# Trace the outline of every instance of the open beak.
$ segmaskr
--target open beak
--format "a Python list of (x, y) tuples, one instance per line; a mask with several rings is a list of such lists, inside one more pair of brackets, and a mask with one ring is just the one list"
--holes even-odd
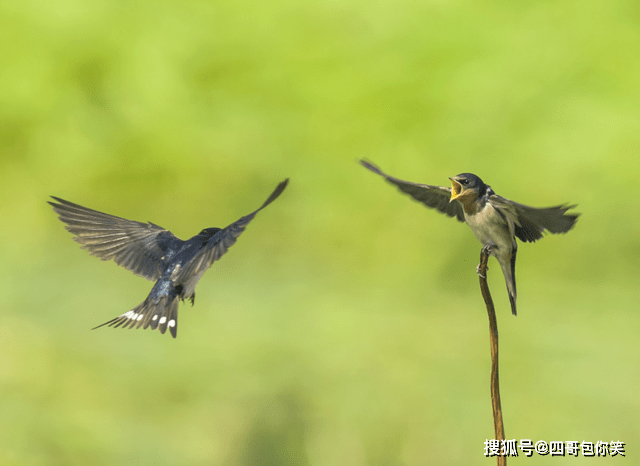
[(452, 186), (452, 191), (450, 199), (449, 203), (450, 202), (451, 202), (458, 198), (462, 193), (463, 192), (463, 188), (461, 184), (454, 179), (453, 178), (449, 178), (451, 182)]

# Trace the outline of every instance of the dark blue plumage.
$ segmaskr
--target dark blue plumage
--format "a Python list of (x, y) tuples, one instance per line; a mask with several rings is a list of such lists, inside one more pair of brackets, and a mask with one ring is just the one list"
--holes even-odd
[(279, 196), (288, 184), (288, 180), (282, 181), (260, 208), (223, 229), (217, 228), (207, 228), (185, 242), (158, 225), (133, 221), (89, 209), (53, 196), (57, 203), (49, 202), (66, 226), (67, 230), (76, 235), (74, 239), (93, 255), (105, 260), (113, 259), (116, 263), (139, 275), (156, 282), (145, 301), (131, 310), (99, 326), (147, 328), (158, 329), (164, 334), (168, 328), (173, 338), (177, 336), (178, 300), (190, 299), (193, 305), (195, 298), (195, 287), (205, 271), (231, 247), (255, 215)]

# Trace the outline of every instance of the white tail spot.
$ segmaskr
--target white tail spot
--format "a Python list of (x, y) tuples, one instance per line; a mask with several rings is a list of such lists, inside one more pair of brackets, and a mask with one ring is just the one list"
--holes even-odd
[(153, 316), (152, 320), (154, 321), (158, 319), (158, 315), (157, 314)]
[(170, 327), (174, 327), (176, 325), (176, 321), (173, 319), (172, 319), (168, 322), (168, 326)]
[(136, 320), (138, 320), (138, 321), (142, 319), (143, 318), (143, 314), (141, 312), (139, 315), (138, 313)]
[(160, 324), (164, 324), (167, 320), (167, 318), (163, 316), (163, 317), (160, 318), (159, 323)]

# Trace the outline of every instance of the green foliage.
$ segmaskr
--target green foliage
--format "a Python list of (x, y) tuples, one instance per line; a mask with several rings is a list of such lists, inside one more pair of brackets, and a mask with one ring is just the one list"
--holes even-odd
[[(519, 317), (512, 318), (500, 270), (491, 259), (489, 277), (500, 327), (502, 399), (507, 437), (552, 440), (631, 441), (640, 437), (637, 395), (640, 317), (637, 311), (640, 241), (640, 203), (634, 189), (640, 172), (640, 50), (636, 2), (397, 2), (151, 2), (59, 1), (0, 5), (0, 164), (3, 223), (0, 232), (0, 465), (382, 465), (485, 464), (483, 441), (493, 436), (489, 390), (489, 348), (487, 320), (475, 273), (480, 247), (467, 227), (416, 204), (354, 162), (365, 156), (396, 177), (438, 185), (459, 172), (475, 172), (503, 196), (538, 207), (573, 201), (583, 214), (574, 231), (520, 247), (518, 262)], [(110, 263), (101, 263), (79, 249), (45, 202), (50, 194), (119, 216), (157, 223), (186, 239), (206, 227), (222, 227), (256, 208), (285, 176), (292, 180), (282, 197), (258, 215), (232, 249), (200, 282), (195, 307), (181, 305), (178, 340), (149, 331), (87, 330), (141, 303), (152, 284)]]

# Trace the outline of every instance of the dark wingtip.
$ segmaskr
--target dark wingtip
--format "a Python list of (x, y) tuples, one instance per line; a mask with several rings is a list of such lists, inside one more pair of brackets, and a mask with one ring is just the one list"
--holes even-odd
[(89, 209), (82, 206), (55, 196), (49, 196), (56, 201), (58, 202), (56, 203), (49, 201), (46, 202), (51, 205), (57, 213), (57, 209), (66, 207), (77, 208), (90, 211), (93, 209)]
[(286, 178), (286, 179), (279, 183), (278, 185), (269, 197), (258, 210), (262, 209), (268, 205), (276, 199), (277, 199), (287, 186), (290, 178)]
[[(581, 215), (581, 213), (577, 212), (570, 212), (569, 214), (565, 214), (565, 216), (570, 218), (572, 221), (572, 226), (576, 223), (578, 219)], [(577, 203), (572, 205), (567, 205), (566, 208), (565, 212), (571, 209), (574, 209), (578, 207)]]
[[(78, 205), (68, 201), (67, 201), (61, 198), (52, 195), (49, 197), (53, 199), (58, 203), (64, 205), (71, 205), (73, 206)], [(54, 205), (59, 205), (49, 201), (47, 201), (49, 204)]]
[(562, 218), (567, 222), (564, 226), (560, 227), (558, 231), (548, 230), (552, 233), (566, 233), (572, 229), (575, 225), (581, 213), (577, 213), (573, 212), (568, 213), (566, 212), (579, 206), (576, 204), (564, 204), (557, 207), (561, 209), (562, 214)]
[(382, 176), (385, 176), (379, 168), (374, 164), (370, 162), (366, 159), (360, 159), (358, 162), (363, 166), (373, 172)]
[(54, 209), (62, 204), (64, 204), (65, 201), (62, 199), (55, 196), (50, 196), (53, 200), (57, 201), (57, 203), (49, 200), (46, 202), (54, 208)]

